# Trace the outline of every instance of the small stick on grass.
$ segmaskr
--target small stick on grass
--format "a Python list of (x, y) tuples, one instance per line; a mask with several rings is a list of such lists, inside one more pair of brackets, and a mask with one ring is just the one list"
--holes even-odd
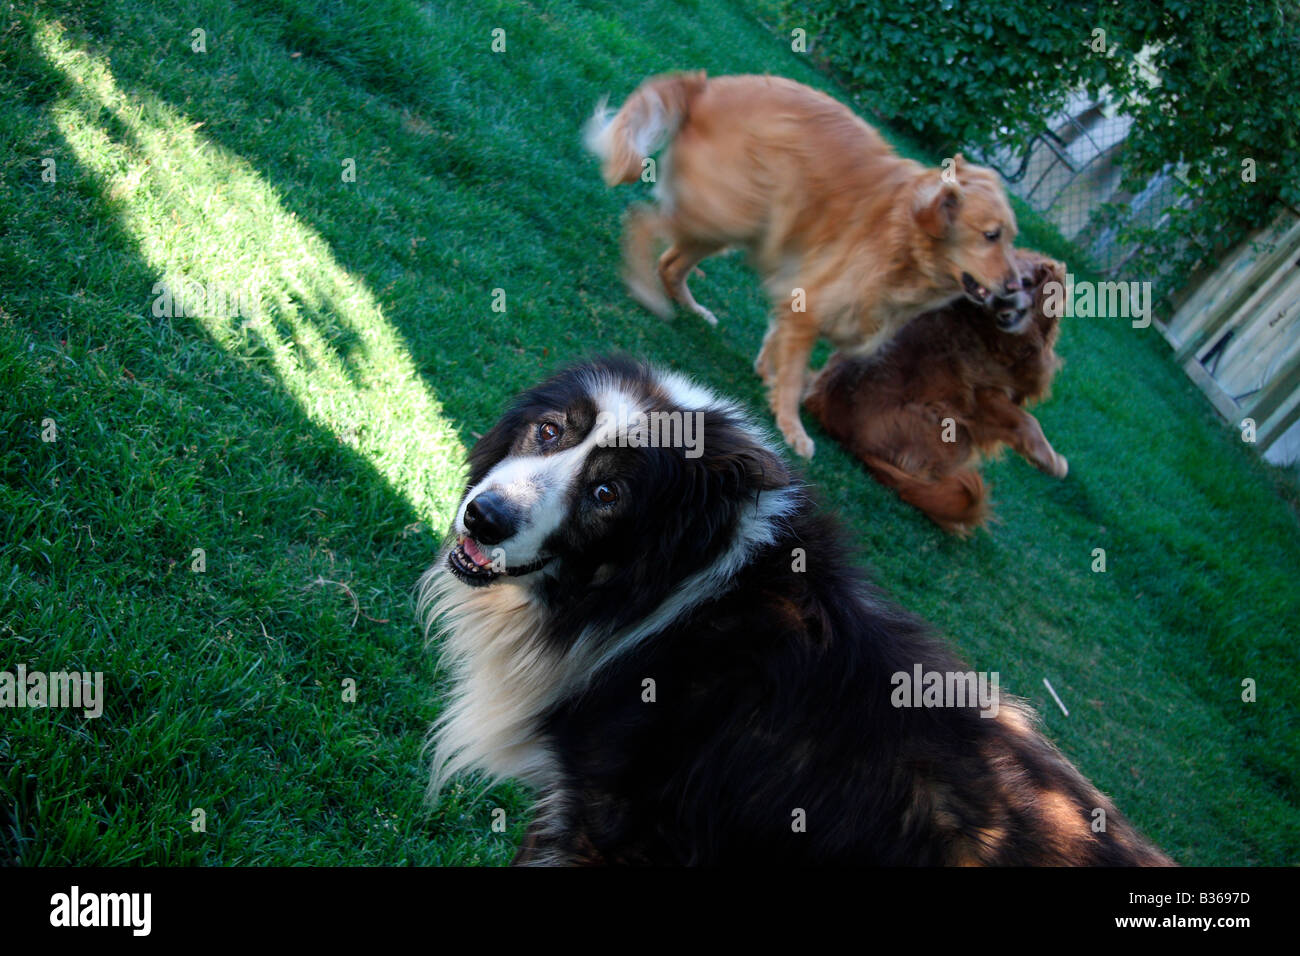
[(1050, 683), (1047, 678), (1043, 678), (1043, 682), (1062, 711), (1065, 716), (1069, 717), (1069, 712)]

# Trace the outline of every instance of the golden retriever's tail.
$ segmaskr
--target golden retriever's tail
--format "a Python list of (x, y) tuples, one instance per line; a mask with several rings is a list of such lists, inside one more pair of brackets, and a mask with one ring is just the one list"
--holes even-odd
[(988, 518), (986, 489), (980, 474), (975, 470), (964, 469), (939, 479), (923, 479), (903, 471), (884, 459), (868, 455), (862, 458), (874, 477), (883, 484), (894, 489), (902, 500), (916, 507), (947, 531), (963, 536), (967, 535)]
[(643, 83), (614, 114), (603, 97), (584, 129), (584, 142), (588, 150), (601, 159), (603, 180), (609, 186), (636, 181), (641, 176), (644, 160), (674, 137), (687, 114), (692, 100), (702, 91), (707, 81), (705, 72), (674, 73), (652, 78)]

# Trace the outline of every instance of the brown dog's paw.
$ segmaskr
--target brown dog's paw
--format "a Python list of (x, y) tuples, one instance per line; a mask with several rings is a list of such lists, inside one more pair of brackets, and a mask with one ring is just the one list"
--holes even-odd
[(1049, 457), (1034, 463), (1038, 468), (1047, 474), (1060, 479), (1066, 478), (1068, 471), (1068, 462), (1066, 458), (1053, 450), (1049, 450)]

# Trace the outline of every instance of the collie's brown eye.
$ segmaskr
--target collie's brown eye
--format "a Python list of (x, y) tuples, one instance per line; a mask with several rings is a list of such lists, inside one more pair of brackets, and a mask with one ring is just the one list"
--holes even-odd
[(616, 488), (612, 484), (602, 483), (594, 487), (592, 492), (593, 496), (598, 503), (607, 505), (616, 502), (619, 496)]
[(539, 425), (537, 433), (539, 441), (544, 443), (553, 441), (559, 437), (561, 431), (559, 426), (550, 422), (544, 422)]
[(1001, 235), (1001, 229), (999, 228), (983, 234), (985, 239), (991, 242), (995, 242), (999, 240)]

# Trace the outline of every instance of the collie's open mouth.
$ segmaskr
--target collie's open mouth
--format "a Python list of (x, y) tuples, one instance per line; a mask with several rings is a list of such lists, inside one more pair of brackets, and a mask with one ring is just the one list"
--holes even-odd
[(512, 567), (499, 567), (492, 557), (488, 556), (474, 540), (467, 536), (460, 536), (457, 545), (448, 553), (448, 566), (459, 579), (473, 586), (484, 586), (503, 576), (520, 576), (531, 573), (542, 568), (550, 559), (545, 557), (537, 559), (526, 564)]
[(982, 305), (987, 304), (991, 296), (990, 292), (987, 288), (980, 284), (968, 273), (963, 272), (961, 277), (963, 288), (967, 295), (974, 301)]

